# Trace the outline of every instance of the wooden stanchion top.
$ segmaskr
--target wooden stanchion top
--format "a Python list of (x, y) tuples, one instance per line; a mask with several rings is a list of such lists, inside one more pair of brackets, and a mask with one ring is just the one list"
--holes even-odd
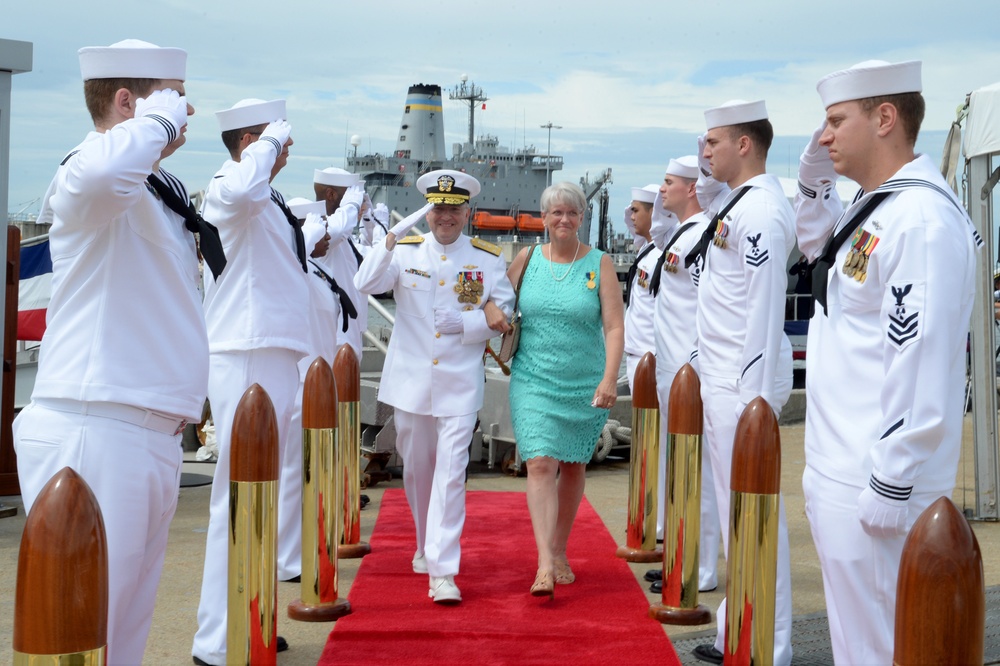
[(656, 390), (656, 358), (651, 352), (646, 352), (637, 364), (633, 380), (632, 401), (633, 408), (646, 409), (660, 409)]
[(668, 402), (667, 432), (672, 434), (699, 435), (703, 434), (703, 405), (700, 395), (700, 380), (696, 372), (690, 364), (684, 364), (677, 373), (670, 388)]
[(317, 357), (309, 367), (304, 384), (302, 408), (302, 427), (309, 429), (332, 429), (338, 426), (338, 409), (337, 386), (339, 382), (335, 382), (334, 372), (322, 357)]
[(230, 481), (257, 482), (277, 480), (279, 472), (279, 454), (277, 422), (273, 405), (266, 391), (258, 384), (253, 384), (243, 395), (237, 407), (232, 428), (230, 454)]
[(925, 510), (916, 521), (905, 541), (898, 574), (893, 662), (899, 666), (917, 664), (982, 664), (984, 659), (985, 595), (983, 564), (979, 544), (968, 522), (949, 498), (941, 497)]
[(773, 408), (759, 395), (747, 405), (738, 421), (734, 441), (731, 475), (731, 491), (760, 494), (778, 494), (780, 490), (780, 478), (781, 456), (779, 427)]
[(107, 644), (108, 570), (106, 535), (102, 516), (96, 497), (81, 476), (69, 467), (64, 467), (44, 486), (33, 505), (25, 523), (18, 560), (12, 649), (25, 654), (36, 655), (67, 654), (94, 650)]
[(358, 402), (360, 398), (360, 370), (359, 361), (352, 347), (347, 344), (342, 344), (339, 349), (334, 360), (333, 367), (337, 388), (337, 399), (341, 402)]

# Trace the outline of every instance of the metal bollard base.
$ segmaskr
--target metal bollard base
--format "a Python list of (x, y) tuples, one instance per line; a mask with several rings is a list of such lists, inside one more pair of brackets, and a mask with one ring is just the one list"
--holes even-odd
[(338, 545), (338, 559), (351, 559), (360, 558), (370, 553), (371, 549), (370, 545), (366, 542), (360, 542), (353, 544), (342, 544)]
[(651, 605), (648, 612), (649, 617), (658, 621), (662, 624), (666, 624), (687, 626), (708, 624), (712, 622), (712, 613), (706, 606), (700, 605), (690, 609), (670, 607), (661, 603)]
[(619, 546), (616, 552), (616, 556), (630, 562), (637, 563), (657, 563), (663, 561), (663, 552), (661, 548), (657, 548), (654, 550), (646, 550), (633, 548), (626, 546)]
[(331, 622), (351, 613), (351, 606), (347, 599), (340, 598), (332, 602), (312, 605), (305, 603), (298, 599), (290, 603), (287, 610), (289, 618), (299, 621), (310, 622)]

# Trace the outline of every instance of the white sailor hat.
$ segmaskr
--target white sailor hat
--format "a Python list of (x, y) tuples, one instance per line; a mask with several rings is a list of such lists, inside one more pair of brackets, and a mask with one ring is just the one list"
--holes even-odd
[(82, 47), (78, 52), (82, 77), (84, 81), (95, 79), (122, 78), (172, 79), (186, 80), (186, 63), (187, 53), (183, 49), (172, 47), (160, 47), (145, 41), (134, 39), (127, 39), (105, 47)]
[(300, 197), (296, 197), (287, 200), (286, 204), (294, 216), (298, 219), (303, 220), (307, 214), (312, 213), (322, 216), (326, 214), (326, 205), (325, 201), (315, 201)]
[(314, 170), (314, 183), (330, 186), (341, 187), (349, 187), (361, 183), (361, 178), (359, 174), (352, 173), (340, 168), (329, 167), (321, 170)]
[(688, 179), (693, 180), (697, 180), (699, 173), (698, 158), (694, 155), (689, 155), (674, 159), (671, 159), (666, 170), (666, 174)]
[(922, 91), (921, 76), (921, 61), (910, 61), (899, 63), (890, 63), (879, 60), (870, 60), (854, 65), (847, 69), (834, 72), (820, 79), (817, 86), (824, 108), (843, 102), (881, 96), (908, 93), (918, 93)]
[(425, 174), (417, 180), (416, 187), (425, 197), (429, 203), (456, 205), (466, 203), (480, 192), (481, 186), (477, 179), (466, 173), (453, 170), (435, 170)]
[(270, 123), (276, 120), (283, 120), (287, 118), (285, 100), (281, 99), (268, 101), (253, 98), (249, 98), (238, 102), (228, 109), (215, 112), (222, 132)]
[(286, 204), (296, 218), (303, 221), (302, 228), (306, 250), (311, 253), (315, 246), (326, 234), (326, 223), (321, 217), (307, 218), (308, 214), (312, 213), (319, 217), (326, 214), (326, 205), (324, 201), (314, 201), (301, 197), (287, 199)]
[(652, 204), (659, 190), (659, 185), (650, 184), (641, 188), (635, 187), (631, 188), (632, 200), (634, 201), (638, 201)]
[(750, 102), (739, 100), (730, 100), (720, 106), (706, 110), (704, 114), (708, 131), (718, 127), (735, 125), (768, 119), (764, 100)]

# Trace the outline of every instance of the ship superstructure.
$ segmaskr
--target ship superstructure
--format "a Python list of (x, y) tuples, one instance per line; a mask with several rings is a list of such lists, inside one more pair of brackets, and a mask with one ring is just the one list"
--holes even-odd
[[(544, 233), (539, 203), (540, 194), (552, 179), (552, 174), (563, 167), (562, 157), (540, 153), (531, 145), (514, 151), (501, 145), (496, 135), (485, 134), (475, 137), (475, 114), (478, 106), (488, 99), (482, 89), (462, 76), (462, 81), (449, 92), (450, 99), (463, 102), (469, 106), (468, 141), (452, 143), (450, 156), (445, 155), (442, 88), (437, 84), (413, 84), (408, 90), (395, 149), (391, 155), (374, 154), (348, 156), (347, 169), (362, 176), (371, 199), (404, 216), (422, 207), (425, 201), (414, 186), (417, 178), (428, 171), (444, 168), (462, 171), (474, 176), (482, 183), (482, 192), (474, 199), (468, 234), (502, 242), (532, 242)], [(609, 168), (593, 182), (584, 177), (580, 182), (589, 201), (611, 182), (611, 172)], [(590, 210), (580, 234), (582, 238), (590, 238)]]

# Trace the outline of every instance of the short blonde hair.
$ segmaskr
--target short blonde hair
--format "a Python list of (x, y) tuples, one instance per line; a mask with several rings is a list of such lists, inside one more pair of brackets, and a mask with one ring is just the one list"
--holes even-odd
[(576, 184), (569, 182), (560, 182), (547, 187), (543, 192), (540, 198), (540, 208), (543, 215), (549, 210), (552, 205), (561, 203), (571, 205), (581, 214), (585, 213), (587, 206), (586, 197), (582, 189)]

